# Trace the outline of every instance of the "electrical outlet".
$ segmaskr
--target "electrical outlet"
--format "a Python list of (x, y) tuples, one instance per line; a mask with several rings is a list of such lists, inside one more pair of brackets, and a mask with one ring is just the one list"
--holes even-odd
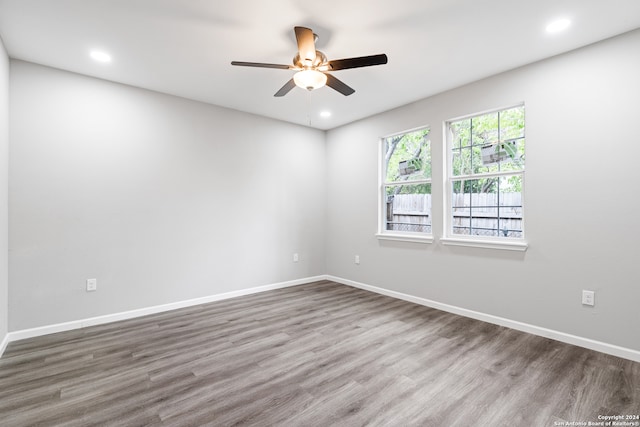
[(359, 255), (355, 255), (355, 259), (354, 260), (355, 264), (360, 264), (360, 259)]
[(595, 291), (583, 290), (582, 293), (582, 303), (583, 305), (594, 306), (595, 300)]
[(86, 291), (90, 292), (92, 291), (96, 291), (97, 289), (97, 279), (93, 278), (94, 279), (87, 279), (86, 284)]
[(299, 255), (298, 253), (294, 253), (293, 256), (293, 262), (298, 262), (299, 260)]

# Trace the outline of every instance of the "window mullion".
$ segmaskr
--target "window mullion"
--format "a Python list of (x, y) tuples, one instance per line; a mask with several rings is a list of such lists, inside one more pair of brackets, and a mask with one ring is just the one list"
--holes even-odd
[(410, 185), (425, 184), (431, 184), (432, 180), (430, 179), (419, 179), (421, 180), (401, 181), (396, 181), (384, 182), (383, 185), (388, 186)]
[(450, 179), (453, 181), (471, 180), (475, 180), (484, 178), (488, 178), (509, 176), (518, 175), (523, 176), (525, 171), (519, 170), (517, 171), (488, 172), (480, 173), (476, 174), (452, 176)]

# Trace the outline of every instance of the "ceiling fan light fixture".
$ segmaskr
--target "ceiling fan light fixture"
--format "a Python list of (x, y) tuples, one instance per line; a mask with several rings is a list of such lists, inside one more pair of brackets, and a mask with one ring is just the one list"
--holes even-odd
[(306, 89), (310, 91), (320, 88), (326, 85), (327, 80), (327, 76), (321, 72), (311, 69), (300, 71), (293, 76), (294, 83), (299, 87)]

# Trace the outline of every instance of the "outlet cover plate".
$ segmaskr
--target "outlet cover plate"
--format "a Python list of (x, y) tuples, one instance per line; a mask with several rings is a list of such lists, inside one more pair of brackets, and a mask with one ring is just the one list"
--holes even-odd
[(595, 291), (583, 290), (582, 293), (582, 304), (585, 305), (590, 306), (594, 306), (595, 300)]

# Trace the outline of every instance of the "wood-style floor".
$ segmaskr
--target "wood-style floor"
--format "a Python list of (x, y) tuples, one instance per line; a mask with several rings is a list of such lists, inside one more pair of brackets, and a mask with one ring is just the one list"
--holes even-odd
[(460, 426), (489, 427), (512, 426), (543, 427), (561, 425), (561, 421), (596, 422), (599, 415), (640, 415), (640, 364), (580, 348), (330, 282), (320, 282), (192, 307), (156, 315), (10, 343), (0, 362), (0, 426), (62, 425), (67, 426), (219, 426), (242, 425), (271, 426)]

